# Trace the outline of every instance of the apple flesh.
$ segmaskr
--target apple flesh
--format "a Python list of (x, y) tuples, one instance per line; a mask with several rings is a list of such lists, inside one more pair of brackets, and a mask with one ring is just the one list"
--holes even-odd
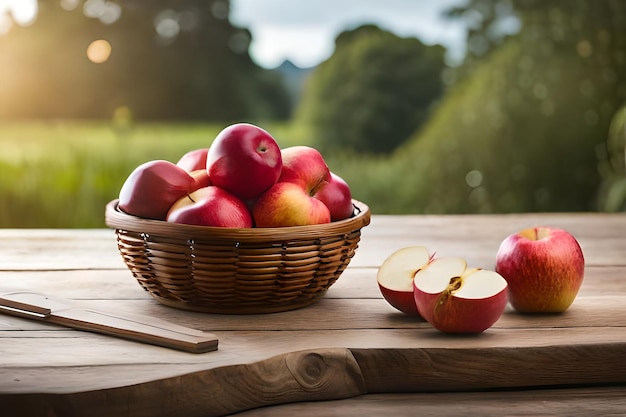
[(182, 168), (186, 171), (190, 173), (194, 171), (206, 169), (206, 164), (207, 158), (208, 148), (203, 148), (199, 149), (196, 149), (188, 152), (183, 155), (176, 164), (177, 165)]
[(213, 184), (223, 188), (245, 201), (251, 201), (270, 188), (278, 179), (281, 173), (282, 165), (281, 151), (277, 143), (269, 133), (259, 127), (245, 123), (239, 123), (227, 127), (219, 133), (208, 150), (206, 168)]
[(581, 247), (575, 237), (565, 230), (549, 227), (535, 227), (522, 230), (505, 238), (501, 244), (496, 256), (496, 269), (508, 282), (510, 303), (515, 310), (526, 313), (558, 313), (567, 310), (574, 301), (583, 282), (585, 261)]
[(214, 186), (208, 186), (197, 190), (181, 198), (173, 204), (168, 213), (166, 220), (170, 222), (194, 225), (207, 226), (239, 228), (247, 228), (252, 227), (252, 218), (246, 205), (239, 199), (221, 188)]
[(446, 333), (480, 333), (492, 326), (502, 314), (507, 304), (507, 281), (496, 272), (477, 268), (467, 268), (466, 262), (460, 258), (436, 258), (417, 273), (413, 282), (415, 302), (420, 315), (435, 328)]
[(324, 203), (328, 207), (331, 214), (331, 221), (337, 221), (352, 217), (354, 211), (354, 207), (352, 201), (352, 197), (350, 188), (346, 181), (335, 173), (331, 172), (330, 181), (319, 190), (315, 195), (315, 197)]
[(195, 185), (195, 179), (182, 168), (169, 161), (161, 160), (156, 160), (144, 163), (137, 167), (128, 177), (122, 186), (119, 196), (119, 209), (125, 213), (148, 219), (165, 220), (168, 210), (178, 199), (192, 191)]
[(377, 282), (382, 295), (389, 304), (398, 310), (409, 315), (419, 315), (415, 301), (414, 292), (413, 280), (416, 274), (433, 259), (426, 248), (422, 246), (412, 246), (397, 250), (388, 257), (383, 263), (379, 269), (377, 275)]
[(306, 190), (297, 184), (288, 182), (278, 182), (258, 198), (254, 204), (252, 210), (254, 222), (257, 227), (277, 227), (311, 225), (329, 223), (330, 221), (330, 213), (327, 207), (320, 201), (310, 196)]

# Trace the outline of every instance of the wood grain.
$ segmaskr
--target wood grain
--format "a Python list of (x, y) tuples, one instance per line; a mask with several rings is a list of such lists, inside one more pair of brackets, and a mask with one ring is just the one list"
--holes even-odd
[(528, 416), (561, 417), (618, 416), (624, 414), (618, 410), (626, 410), (626, 387), (617, 387), (526, 390), (514, 390), (490, 392), (425, 393), (413, 394), (369, 394), (339, 401), (309, 402), (294, 403), (271, 407), (266, 407), (233, 414), (232, 417), (317, 416), (337, 416), (348, 417), (381, 416), (392, 414), (396, 416), (433, 416), (442, 417), (477, 416)]
[[(0, 408), (16, 415), (84, 415), (87, 407), (90, 415), (223, 415), (239, 412), (242, 416), (281, 415), (312, 415), (415, 414), (436, 415), (536, 415), (622, 415), (626, 402), (626, 235), (626, 214), (538, 214), (433, 216), (375, 216), (364, 230), (357, 254), (338, 282), (314, 305), (298, 310), (272, 314), (240, 316), (197, 313), (162, 306), (142, 290), (123, 264), (111, 230), (0, 230), (0, 292), (35, 291), (70, 299), (79, 306), (118, 315), (133, 314), (214, 334), (220, 341), (220, 350), (198, 355), (0, 314)], [(441, 256), (464, 256), (472, 266), (492, 267), (499, 244), (510, 232), (544, 223), (571, 231), (580, 241), (586, 260), (585, 281), (572, 307), (562, 315), (521, 315), (509, 308), (491, 329), (474, 336), (453, 336), (440, 333), (420, 319), (397, 312), (382, 297), (376, 283), (377, 268), (390, 253), (408, 245), (424, 245)]]

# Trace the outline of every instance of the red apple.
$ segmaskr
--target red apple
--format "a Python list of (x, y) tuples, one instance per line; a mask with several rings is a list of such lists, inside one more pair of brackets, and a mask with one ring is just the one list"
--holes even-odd
[(426, 248), (422, 246), (412, 246), (397, 250), (388, 257), (383, 263), (379, 269), (377, 275), (377, 282), (382, 295), (391, 306), (404, 313), (410, 315), (419, 315), (415, 301), (414, 295), (413, 280), (416, 274), (433, 259)]
[(181, 198), (172, 205), (167, 215), (167, 221), (170, 222), (204, 226), (226, 227), (239, 228), (248, 228), (252, 227), (252, 217), (246, 205), (241, 200), (230, 193), (216, 186), (208, 186), (197, 190)]
[(140, 165), (128, 176), (121, 189), (119, 196), (119, 209), (129, 214), (149, 219), (164, 220), (171, 205), (183, 196), (192, 191), (195, 181), (193, 177), (183, 169), (171, 162), (163, 160), (155, 160)]
[(568, 309), (576, 297), (583, 280), (585, 263), (582, 249), (574, 236), (564, 230), (550, 227), (535, 227), (520, 231), (507, 237), (500, 245), (496, 258), (496, 269), (508, 282), (510, 303), (518, 312), (538, 313), (553, 313), (562, 312)]
[(331, 221), (337, 221), (352, 217), (354, 211), (354, 207), (352, 201), (352, 197), (350, 188), (346, 181), (339, 176), (331, 172), (331, 180), (314, 195), (328, 207), (331, 214)]
[(418, 311), (422, 317), (438, 330), (448, 333), (480, 333), (492, 326), (502, 314), (507, 304), (507, 281), (496, 272), (477, 268), (467, 268), (465, 260), (458, 258), (436, 258), (417, 273), (413, 282), (415, 301)]
[(207, 158), (208, 148), (203, 148), (190, 151), (183, 155), (176, 164), (177, 165), (182, 168), (186, 171), (190, 173), (194, 171), (202, 169), (205, 170)]
[(278, 182), (258, 198), (254, 204), (252, 209), (254, 221), (257, 227), (276, 227), (310, 225), (328, 223), (330, 222), (330, 213), (328, 209), (322, 202), (311, 196), (304, 188), (297, 184), (288, 182)]
[(253, 200), (273, 185), (279, 178), (282, 167), (282, 161), (280, 148), (272, 136), (264, 130), (254, 125), (243, 123), (239, 123), (227, 127), (219, 133), (210, 147), (207, 156), (207, 170), (214, 185), (221, 187), (244, 200)]
[(212, 185), (210, 178), (206, 169), (202, 168), (203, 169), (198, 169), (190, 172), (190, 176), (194, 179), (194, 183), (192, 191)]
[(281, 174), (278, 180), (280, 182), (289, 182), (294, 183), (305, 189), (308, 194), (313, 196), (326, 185), (327, 185), (331, 178), (329, 169), (320, 152), (313, 148), (305, 146), (293, 146), (281, 150), (282, 164), (283, 164)]

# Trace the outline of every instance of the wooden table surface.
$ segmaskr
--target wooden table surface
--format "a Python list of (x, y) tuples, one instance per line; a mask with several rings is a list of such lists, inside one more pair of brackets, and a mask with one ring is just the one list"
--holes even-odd
[[(285, 415), (316, 416), (329, 414), (347, 416), (380, 415), (526, 415), (561, 416), (624, 415), (626, 411), (626, 214), (519, 214), (509, 215), (439, 216), (372, 216), (371, 224), (364, 229), (357, 254), (346, 271), (321, 300), (303, 309), (281, 313), (241, 316), (215, 315), (179, 310), (159, 304), (143, 291), (121, 261), (113, 230), (0, 230), (0, 295), (17, 291), (34, 291), (99, 310), (155, 318), (215, 334), (219, 340), (218, 351), (194, 354), (0, 314), (0, 408), (2, 415), (177, 416), (211, 416), (233, 414), (244, 416)], [(554, 315), (520, 315), (509, 308), (495, 325), (480, 335), (454, 336), (440, 333), (423, 321), (395, 311), (381, 296), (376, 281), (377, 267), (396, 249), (412, 245), (424, 245), (441, 256), (462, 256), (473, 266), (493, 269), (499, 243), (509, 234), (537, 224), (565, 228), (578, 238), (586, 258), (585, 279), (576, 301), (566, 313)]]

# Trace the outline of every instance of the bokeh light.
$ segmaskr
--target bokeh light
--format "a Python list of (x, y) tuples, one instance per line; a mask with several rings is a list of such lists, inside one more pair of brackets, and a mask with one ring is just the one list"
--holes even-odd
[(95, 63), (100, 64), (106, 62), (109, 58), (111, 54), (112, 50), (111, 44), (108, 41), (100, 39), (94, 41), (88, 46), (87, 51), (87, 56), (89, 60)]

